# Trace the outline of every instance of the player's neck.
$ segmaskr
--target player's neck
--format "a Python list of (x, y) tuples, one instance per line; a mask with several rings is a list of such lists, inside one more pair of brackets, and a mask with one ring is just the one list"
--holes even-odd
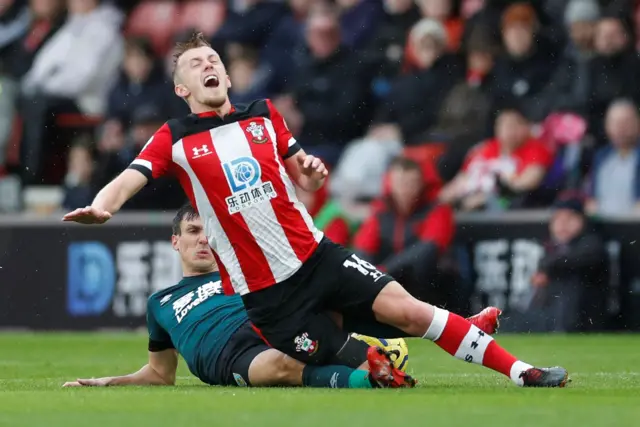
[(201, 271), (197, 271), (185, 269), (183, 271), (183, 276), (184, 278), (201, 276), (209, 274), (211, 274), (217, 271), (214, 267), (209, 270)]
[(210, 106), (202, 104), (198, 104), (191, 107), (192, 114), (216, 113), (215, 114), (220, 117), (224, 117), (230, 113), (232, 109), (231, 101), (227, 98), (227, 99), (223, 105), (217, 108), (214, 108)]

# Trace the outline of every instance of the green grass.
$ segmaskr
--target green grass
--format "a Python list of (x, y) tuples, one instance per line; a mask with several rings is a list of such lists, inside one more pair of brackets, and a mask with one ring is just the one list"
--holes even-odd
[(571, 370), (573, 382), (565, 390), (518, 389), (504, 378), (485, 369), (453, 360), (433, 345), (419, 340), (411, 340), (409, 371), (420, 380), (419, 386), (412, 390), (243, 389), (202, 386), (180, 365), (178, 386), (173, 388), (87, 388), (61, 389), (62, 382), (76, 378), (131, 373), (146, 362), (146, 338), (141, 334), (0, 334), (0, 426), (20, 427), (165, 426), (180, 427), (198, 424), (205, 426), (294, 426), (299, 427), (450, 426), (479, 427), (508, 426), (639, 426), (640, 420), (640, 335), (584, 336), (503, 336), (500, 341), (523, 360), (542, 365), (559, 364)]

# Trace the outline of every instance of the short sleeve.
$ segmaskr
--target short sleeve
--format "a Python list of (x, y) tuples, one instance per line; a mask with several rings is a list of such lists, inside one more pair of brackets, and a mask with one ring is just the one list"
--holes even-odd
[(465, 172), (469, 172), (470, 167), (473, 162), (483, 158), (483, 152), (484, 144), (478, 144), (470, 149), (465, 158), (462, 165), (461, 170)]
[(130, 164), (129, 168), (139, 171), (149, 179), (162, 177), (167, 174), (170, 169), (172, 162), (172, 139), (171, 132), (168, 125), (164, 124), (148, 141), (134, 161)]
[(267, 105), (269, 109), (270, 119), (276, 133), (277, 145), (279, 155), (284, 159), (286, 159), (296, 154), (296, 153), (302, 149), (290, 131), (283, 117), (275, 107), (271, 101), (267, 100)]
[(530, 149), (526, 151), (525, 157), (523, 160), (525, 164), (525, 167), (532, 166), (540, 166), (546, 169), (552, 166), (554, 159), (553, 152), (542, 143), (537, 141), (531, 143)]
[(147, 308), (147, 324), (149, 335), (149, 351), (156, 352), (174, 348), (174, 346), (169, 335), (158, 322), (154, 314), (154, 311), (150, 302)]

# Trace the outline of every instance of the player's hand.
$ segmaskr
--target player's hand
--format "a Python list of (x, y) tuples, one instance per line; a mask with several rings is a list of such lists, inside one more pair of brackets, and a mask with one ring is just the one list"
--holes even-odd
[(110, 378), (99, 378), (97, 379), (78, 379), (74, 381), (67, 382), (63, 384), (63, 387), (104, 387), (109, 385)]
[(76, 222), (82, 224), (102, 224), (108, 221), (112, 217), (111, 213), (99, 209), (91, 206), (88, 206), (84, 208), (79, 208), (67, 214), (63, 217), (63, 221), (70, 222)]
[(321, 159), (318, 158), (312, 155), (307, 155), (303, 157), (301, 156), (297, 157), (300, 168), (302, 174), (311, 178), (319, 180), (324, 178), (328, 176), (328, 171)]

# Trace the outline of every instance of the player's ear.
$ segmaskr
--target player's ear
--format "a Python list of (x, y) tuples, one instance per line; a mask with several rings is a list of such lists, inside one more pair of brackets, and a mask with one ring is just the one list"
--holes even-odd
[(172, 246), (175, 251), (178, 251), (179, 247), (178, 246), (179, 236), (175, 235), (172, 235), (172, 239), (171, 240)]
[(231, 79), (230, 79), (229, 75), (226, 75), (227, 87), (230, 88), (232, 87)]
[(174, 88), (174, 91), (177, 96), (186, 100), (187, 97), (191, 94), (187, 87), (185, 85), (181, 84), (176, 84)]

